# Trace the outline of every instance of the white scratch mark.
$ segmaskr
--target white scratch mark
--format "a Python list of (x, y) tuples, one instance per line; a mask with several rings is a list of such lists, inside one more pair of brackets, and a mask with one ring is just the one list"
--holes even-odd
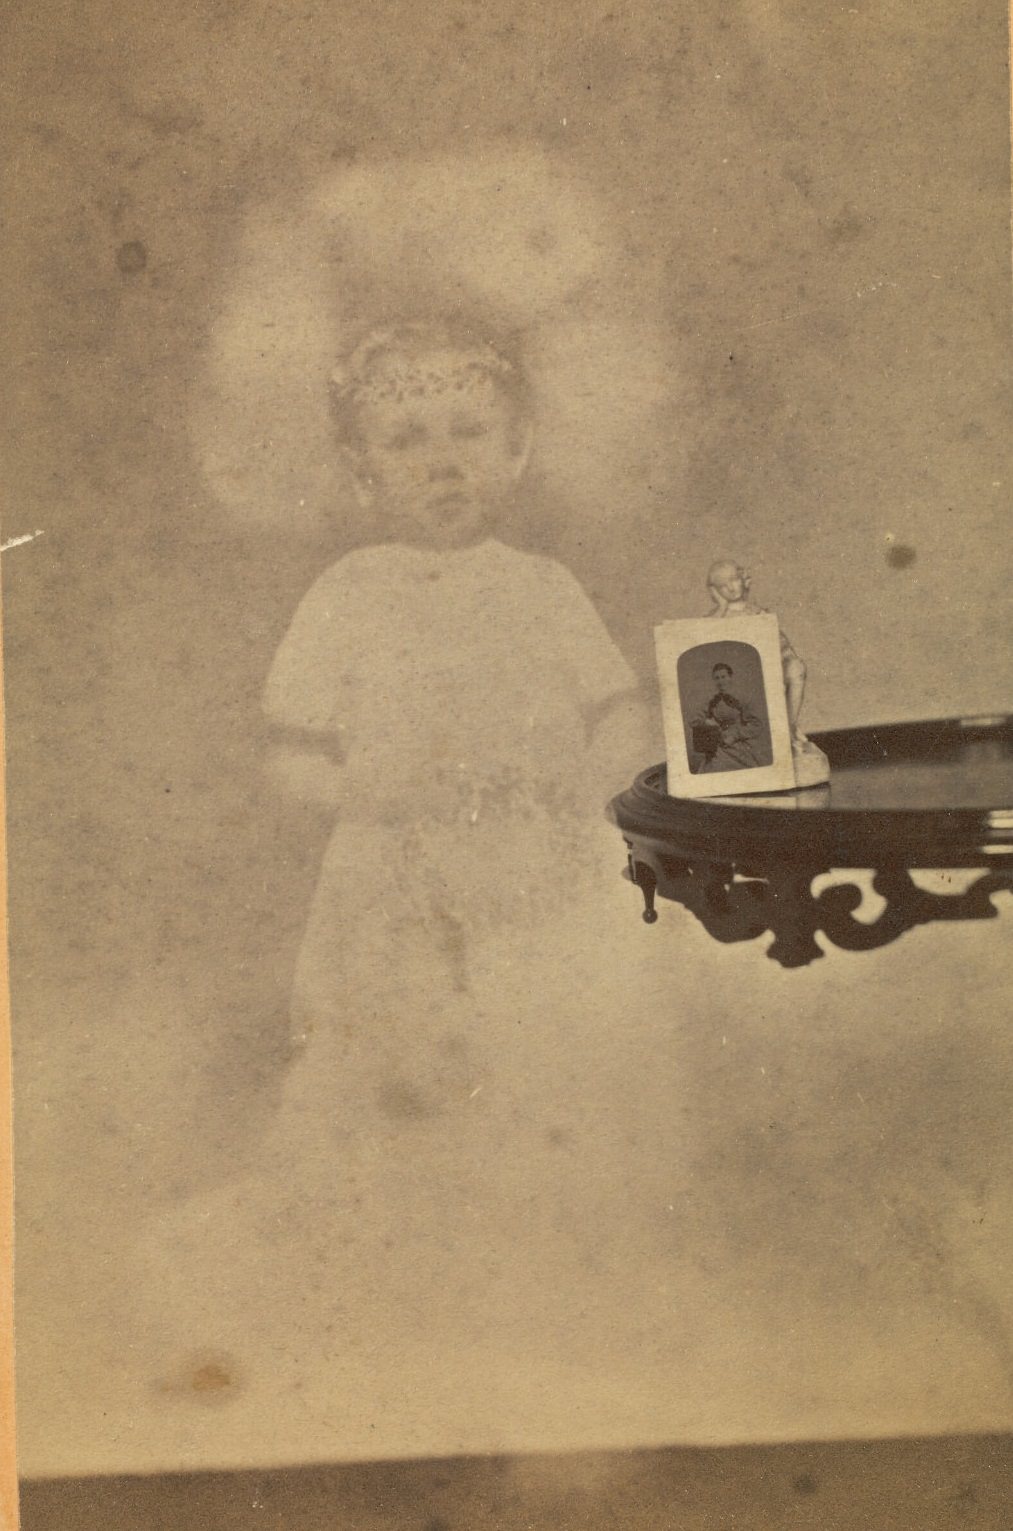
[(469, 1099), (474, 1099), (481, 1091), (484, 1086), (480, 1085), (469, 1094)]
[[(741, 332), (747, 332), (758, 329), (787, 323), (798, 318), (821, 313), (822, 309), (815, 307), (807, 307), (758, 321), (741, 327)], [(898, 284), (894, 281), (885, 278), (871, 283), (867, 287), (854, 290), (854, 299), (861, 299), (871, 293), (879, 292), (886, 288), (896, 289)]]
[(17, 546), (28, 543), (44, 534), (43, 530), (37, 529), (36, 531), (11, 539), (0, 545), (0, 553), (7, 551)]
[(747, 325), (742, 327), (743, 332), (785, 323), (803, 316), (820, 312), (814, 308), (798, 310)]

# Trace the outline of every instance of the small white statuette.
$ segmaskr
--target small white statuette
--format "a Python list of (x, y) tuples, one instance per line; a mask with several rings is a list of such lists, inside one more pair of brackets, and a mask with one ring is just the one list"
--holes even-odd
[[(780, 639), (786, 703), (791, 734), (793, 761), (797, 786), (801, 788), (825, 783), (831, 778), (828, 758), (800, 729), (799, 720), (805, 693), (807, 669), (805, 662), (797, 653), (785, 633), (781, 630)], [(750, 600), (751, 579), (747, 571), (734, 560), (722, 559), (712, 564), (707, 577), (708, 590), (712, 601), (712, 610), (707, 615), (721, 619), (739, 616), (764, 614), (766, 610)]]

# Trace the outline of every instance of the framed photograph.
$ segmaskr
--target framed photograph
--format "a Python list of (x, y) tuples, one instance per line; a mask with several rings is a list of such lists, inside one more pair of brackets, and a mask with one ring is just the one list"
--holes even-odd
[(702, 797), (766, 792), (794, 788), (795, 780), (781, 661), (777, 616), (768, 613), (720, 623), (708, 618), (664, 622), (654, 629), (661, 693), (670, 795)]

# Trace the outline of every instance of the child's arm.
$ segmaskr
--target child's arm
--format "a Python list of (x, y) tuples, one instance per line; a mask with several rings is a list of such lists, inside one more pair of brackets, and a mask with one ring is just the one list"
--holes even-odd
[(581, 801), (606, 801), (630, 785), (635, 775), (665, 757), (660, 731), (661, 705), (650, 707), (636, 676), (616, 645), (599, 612), (574, 575), (557, 562), (538, 561), (545, 587), (543, 594), (545, 610), (553, 615), (547, 634), (562, 669), (570, 679), (581, 705), (585, 726), (585, 751), (576, 774)]
[(362, 602), (354, 558), (345, 558), (323, 573), (302, 601), (275, 657), (266, 682), (262, 706), (271, 729), (264, 762), (267, 777), (282, 795), (296, 804), (335, 810), (343, 798), (344, 765), (348, 740), (343, 720), (347, 715), (349, 698), (343, 678), (355, 649)]

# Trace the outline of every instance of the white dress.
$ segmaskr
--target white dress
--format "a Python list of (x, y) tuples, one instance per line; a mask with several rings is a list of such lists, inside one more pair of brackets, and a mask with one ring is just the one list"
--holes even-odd
[(277, 726), (341, 740), (345, 801), (327, 847), (298, 963), (293, 1002), (307, 1038), (305, 1073), (328, 1095), (338, 1129), (349, 1108), (351, 1054), (361, 1050), (375, 1092), (419, 1115), (452, 1108), (486, 1078), (470, 1053), (480, 1042), (473, 1019), (441, 1062), (439, 1029), (450, 1032), (452, 1011), (486, 1012), (485, 980), (500, 990), (509, 970), (519, 968), (522, 993), (514, 1002), (533, 1013), (558, 957), (563, 930), (586, 925), (588, 898), (601, 905), (596, 854), (606, 852), (615, 878), (622, 846), (603, 822), (605, 784), (588, 775), (589, 737), (603, 703), (636, 687), (633, 676), (578, 582), (557, 563), (489, 542), (448, 555), (394, 544), (353, 553), (328, 570), (304, 599), (277, 656), (266, 687), (265, 709)]
[[(363, 1390), (365, 1377), (397, 1375), (403, 1359), (425, 1348), (495, 1371), (511, 1357), (580, 1353), (579, 1324), (617, 1299), (606, 1274), (612, 1258), (629, 1263), (629, 1247), (609, 1251), (599, 1229), (629, 1197), (630, 1144), (649, 1108), (637, 1033), (636, 899), (622, 880), (623, 844), (604, 816), (607, 796), (627, 784), (594, 776), (589, 740), (604, 705), (636, 688), (633, 675), (578, 581), (557, 563), (491, 542), (448, 554), (390, 545), (349, 554), (325, 573), (302, 602), (270, 672), (264, 702), (270, 720), (298, 737), (340, 738), (346, 796), (326, 849), (299, 958), (293, 1000), (303, 1041), (253, 1176), (165, 1219), (155, 1239), (175, 1347), (234, 1349), (255, 1329), (274, 1368), (297, 1375), (307, 1342), (314, 1361)], [(431, 1445), (449, 1442), (434, 1419)]]

